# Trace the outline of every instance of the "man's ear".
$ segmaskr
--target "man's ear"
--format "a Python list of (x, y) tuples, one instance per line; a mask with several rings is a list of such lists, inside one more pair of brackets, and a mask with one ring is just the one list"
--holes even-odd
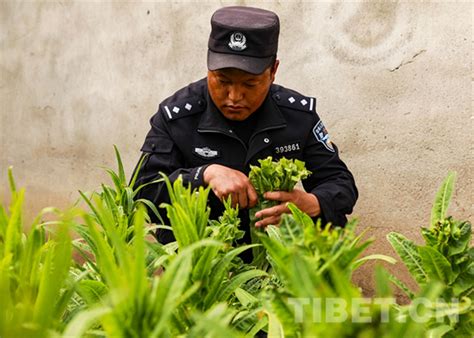
[(277, 58), (271, 68), (271, 79), (272, 83), (274, 82), (276, 74), (279, 64), (279, 60)]

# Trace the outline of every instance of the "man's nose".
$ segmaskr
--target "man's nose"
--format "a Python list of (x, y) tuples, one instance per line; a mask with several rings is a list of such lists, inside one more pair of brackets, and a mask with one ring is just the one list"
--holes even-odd
[(243, 97), (243, 93), (239, 85), (233, 85), (229, 87), (228, 92), (228, 97), (232, 102), (236, 102), (240, 101)]

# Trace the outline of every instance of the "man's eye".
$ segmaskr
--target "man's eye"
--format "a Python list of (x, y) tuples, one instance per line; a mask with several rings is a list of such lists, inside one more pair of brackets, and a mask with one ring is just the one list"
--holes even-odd
[(222, 84), (230, 84), (230, 81), (223, 79), (219, 79), (219, 82)]
[(256, 84), (252, 83), (245, 83), (245, 86), (251, 88), (256, 86)]

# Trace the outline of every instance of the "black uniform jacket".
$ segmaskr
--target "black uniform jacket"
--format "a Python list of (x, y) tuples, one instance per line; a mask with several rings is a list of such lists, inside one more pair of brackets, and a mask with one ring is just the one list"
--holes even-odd
[[(181, 174), (185, 184), (190, 183), (193, 188), (203, 185), (203, 172), (208, 165), (216, 163), (235, 169), (248, 174), (250, 165), (258, 165), (258, 160), (270, 156), (276, 160), (282, 157), (300, 159), (313, 174), (302, 182), (306, 191), (316, 195), (320, 203), (322, 221), (344, 226), (347, 220), (346, 215), (351, 213), (358, 195), (353, 176), (339, 157), (337, 147), (328, 140), (327, 133), (315, 110), (316, 100), (278, 85), (272, 85), (266, 99), (258, 111), (257, 124), (247, 146), (230, 128), (225, 117), (218, 110), (210, 98), (207, 88), (207, 79), (202, 79), (180, 90), (160, 104), (158, 111), (151, 119), (151, 126), (141, 151), (148, 154), (139, 171), (137, 186), (160, 178), (159, 171), (167, 174), (172, 182)], [(149, 185), (140, 191), (138, 198), (145, 198), (153, 202), (157, 207), (163, 202), (170, 202), (165, 183)], [(211, 218), (215, 219), (223, 213), (223, 205), (211, 191), (210, 196)], [(158, 240), (163, 243), (173, 240), (171, 232), (163, 231), (158, 233)], [(240, 210), (243, 229), (248, 229), (248, 210)], [(165, 217), (165, 209), (159, 209), (161, 214)]]

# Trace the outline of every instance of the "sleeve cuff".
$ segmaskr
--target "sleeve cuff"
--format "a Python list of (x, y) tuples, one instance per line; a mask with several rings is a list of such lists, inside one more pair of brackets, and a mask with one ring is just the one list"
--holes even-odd
[(191, 187), (194, 189), (205, 185), (203, 175), (209, 164), (198, 167), (194, 168), (193, 168), (190, 174), (190, 179)]
[(315, 195), (319, 202), (320, 206), (320, 211), (321, 209), (320, 215), (316, 216), (313, 220), (321, 219), (323, 225), (330, 222), (334, 226), (339, 226), (344, 227), (347, 221), (346, 215), (338, 214), (334, 208), (331, 196), (327, 196), (324, 191), (312, 191), (311, 193)]

